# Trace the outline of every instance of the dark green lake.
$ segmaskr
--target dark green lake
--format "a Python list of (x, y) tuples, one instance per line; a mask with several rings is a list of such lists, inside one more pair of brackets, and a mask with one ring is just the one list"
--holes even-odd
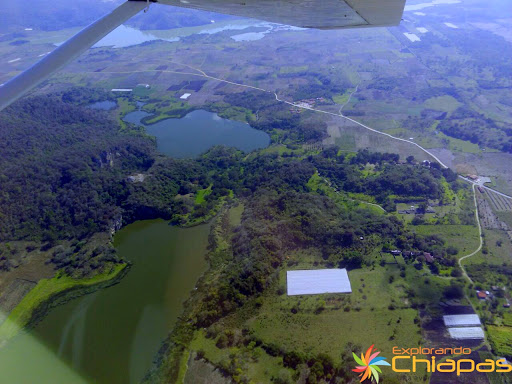
[[(178, 158), (195, 157), (216, 145), (223, 145), (236, 148), (246, 152), (267, 147), (271, 140), (267, 133), (253, 128), (248, 124), (221, 118), (217, 114), (202, 110), (196, 110), (179, 119), (166, 119), (151, 125), (145, 125), (147, 133), (156, 137), (158, 150), (167, 155)], [(141, 119), (149, 115), (143, 111), (135, 111), (126, 115), (124, 121), (142, 125)]]
[(0, 382), (13, 383), (49, 383), (53, 384), (84, 383), (89, 382), (111, 384), (138, 383), (149, 368), (162, 342), (183, 308), (182, 304), (206, 268), (205, 256), (210, 225), (205, 225), (184, 229), (169, 226), (165, 221), (139, 221), (128, 226), (115, 235), (115, 243), (120, 255), (133, 262), (132, 268), (119, 284), (69, 302), (53, 309), (33, 331), (21, 334), (0, 350)]

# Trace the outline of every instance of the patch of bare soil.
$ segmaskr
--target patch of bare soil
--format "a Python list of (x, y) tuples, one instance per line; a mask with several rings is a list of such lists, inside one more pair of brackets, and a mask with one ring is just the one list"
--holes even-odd
[(37, 283), (33, 281), (22, 279), (15, 279), (5, 290), (0, 298), (0, 326), (12, 310), (23, 298)]
[[(50, 278), (54, 276), (55, 271), (52, 265), (47, 263), (51, 250), (47, 251), (42, 251), (36, 249), (29, 252), (24, 250), (17, 253), (13, 259), (11, 267), (7, 270), (0, 270), (0, 325), (10, 312), (37, 283), (41, 278)], [(26, 248), (27, 243), (23, 242), (11, 242), (10, 247), (20, 250)]]
[[(432, 373), (430, 380), (430, 384), (489, 384), (489, 381), (487, 377), (486, 373), (478, 372), (462, 373), (458, 377), (455, 372), (453, 373), (440, 372), (436, 371), (437, 372)], [(465, 355), (462, 357), (456, 357), (452, 359), (456, 361), (462, 358), (467, 359), (473, 360), (475, 363), (475, 365), (482, 362), (478, 352), (473, 352), (469, 355)], [(461, 368), (469, 368), (469, 363), (463, 363)]]
[[(471, 359), (478, 363), (481, 361), (477, 350), (482, 344), (482, 340), (455, 340), (450, 338), (442, 317), (444, 315), (474, 314), (473, 308), (469, 306), (453, 305), (446, 305), (441, 316), (431, 318), (422, 315), (422, 333), (425, 341), (423, 347), (434, 348), (459, 348), (457, 347), (470, 348), (473, 352), (469, 355), (463, 355), (463, 357)], [(449, 373), (433, 372), (430, 379), (430, 384), (489, 384), (486, 373), (465, 373), (458, 376), (454, 373)], [(439, 363), (446, 355), (436, 355), (436, 359)], [(457, 361), (461, 356), (450, 357)], [(432, 355), (427, 356), (430, 359)]]
[(196, 359), (196, 353), (191, 353), (189, 358), (188, 365), (188, 369), (184, 380), (184, 384), (230, 384), (232, 381), (225, 377), (211, 364), (202, 359)]

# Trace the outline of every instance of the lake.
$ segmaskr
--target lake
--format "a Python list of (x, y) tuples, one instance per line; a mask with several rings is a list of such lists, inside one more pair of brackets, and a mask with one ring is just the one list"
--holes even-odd
[(160, 346), (182, 309), (182, 304), (207, 266), (205, 258), (210, 226), (206, 225), (185, 229), (170, 226), (162, 220), (136, 222), (122, 229), (115, 237), (115, 244), (120, 255), (133, 262), (132, 268), (119, 284), (71, 301), (52, 310), (33, 331), (19, 335), (0, 351), (0, 371), (3, 382), (16, 383), (60, 384), (69, 383), (77, 384), (91, 382), (110, 384), (138, 383), (149, 368)]
[[(285, 30), (302, 30), (302, 28), (294, 27), (248, 19), (241, 19), (214, 23), (193, 27), (187, 27), (164, 30), (156, 30), (146, 31), (124, 25), (119, 26), (93, 46), (94, 48), (102, 47), (125, 48), (151, 41), (160, 40), (171, 42), (176, 42), (185, 37), (204, 34), (212, 35), (218, 33), (226, 31), (242, 31), (245, 29), (255, 27), (267, 29), (266, 31), (253, 35), (249, 38), (245, 38), (233, 37), (234, 40), (243, 41), (257, 40), (262, 38), (269, 33)], [(62, 41), (57, 41), (53, 43), (57, 46), (62, 45)]]
[[(270, 137), (267, 133), (253, 128), (248, 124), (221, 118), (217, 114), (202, 110), (196, 110), (179, 119), (166, 119), (151, 125), (145, 125), (147, 133), (156, 137), (158, 151), (170, 156), (180, 158), (195, 157), (216, 145), (224, 145), (236, 148), (246, 152), (267, 147), (270, 142)], [(128, 113), (123, 120), (129, 122), (142, 125), (141, 119), (150, 115), (142, 110)]]

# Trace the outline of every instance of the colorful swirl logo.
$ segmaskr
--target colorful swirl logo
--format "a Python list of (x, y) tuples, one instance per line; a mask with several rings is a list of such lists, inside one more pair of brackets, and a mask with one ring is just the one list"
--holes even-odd
[(378, 384), (379, 382), (379, 373), (383, 373), (379, 367), (380, 366), (390, 366), (385, 357), (377, 357), (381, 353), (374, 349), (374, 344), (367, 350), (365, 355), (361, 354), (361, 359), (354, 353), (353, 354), (355, 361), (360, 365), (351, 371), (359, 373), (359, 377), (363, 376), (360, 381), (361, 382), (367, 379), (374, 381)]

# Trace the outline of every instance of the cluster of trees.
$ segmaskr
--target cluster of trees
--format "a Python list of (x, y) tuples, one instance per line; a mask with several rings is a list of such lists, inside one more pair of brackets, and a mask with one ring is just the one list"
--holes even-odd
[(239, 93), (229, 93), (225, 94), (218, 92), (224, 95), (224, 101), (232, 106), (243, 108), (250, 111), (257, 116), (256, 120), (249, 122), (254, 128), (262, 130), (271, 134), (275, 130), (283, 131), (282, 139), (295, 142), (316, 142), (326, 137), (327, 133), (327, 126), (326, 122), (316, 116), (309, 116), (305, 119), (303, 115), (295, 114), (291, 114), (289, 110), (290, 106), (282, 103), (277, 103), (272, 94), (267, 93), (246, 91)]
[[(55, 97), (38, 97), (18, 102), (0, 114), (0, 222), (0, 241), (29, 240), (43, 244), (43, 249), (49, 249), (63, 240), (84, 241), (96, 233), (109, 231), (121, 217), (123, 211), (119, 203), (125, 193), (124, 185), (126, 176), (132, 172), (148, 170), (154, 162), (154, 143), (142, 137), (118, 135), (118, 125), (98, 112), (64, 103)], [(58, 267), (66, 267), (71, 272), (82, 267), (89, 271), (115, 259), (111, 251), (105, 250), (104, 255), (94, 254), (86, 248), (74, 246), (65, 250), (57, 250), (52, 260)]]
[(82, 105), (88, 105), (92, 103), (110, 100), (114, 100), (113, 93), (100, 88), (91, 88), (75, 87), (71, 87), (71, 88), (64, 90), (60, 95), (61, 100), (65, 103), (71, 104)]
[[(324, 152), (323, 156), (317, 156), (311, 160), (320, 173), (334, 182), (339, 189), (359, 193), (364, 193), (375, 197), (378, 202), (385, 204), (385, 208), (394, 209), (394, 203), (388, 200), (391, 195), (406, 197), (420, 197), (424, 199), (439, 199), (443, 192), (440, 182), (443, 177), (455, 187), (457, 180), (456, 174), (449, 169), (443, 169), (436, 163), (431, 163), (430, 167), (414, 164), (414, 159), (410, 158), (407, 164), (399, 164), (399, 154), (373, 153), (365, 150), (359, 152), (348, 161), (344, 161), (343, 157), (338, 155), (333, 151)], [(374, 173), (366, 177), (362, 177), (359, 167), (363, 167), (367, 164), (375, 164)]]
[(447, 135), (456, 138), (469, 141), (473, 143), (498, 149), (507, 152), (512, 152), (512, 129), (503, 125), (499, 125), (493, 120), (483, 115), (465, 107), (460, 107), (446, 119), (442, 120), (438, 126), (438, 129)]
[[(283, 252), (296, 247), (319, 246), (333, 264), (356, 267), (361, 265), (363, 251), (357, 244), (356, 238), (372, 232), (393, 238), (402, 230), (399, 223), (390, 218), (373, 215), (365, 211), (342, 212), (327, 198), (308, 194), (307, 183), (317, 168), (345, 190), (368, 193), (383, 199), (389, 194), (435, 197), (440, 193), (439, 178), (446, 171), (418, 166), (396, 164), (399, 156), (390, 154), (374, 154), (364, 151), (346, 160), (332, 149), (305, 159), (292, 156), (282, 157), (277, 154), (263, 154), (246, 160), (240, 151), (222, 147), (215, 148), (196, 159), (171, 159), (157, 154), (153, 141), (143, 135), (120, 135), (118, 125), (102, 113), (73, 105), (51, 97), (37, 97), (17, 103), (3, 112), (0, 118), (0, 149), (3, 155), (0, 161), (0, 217), (3, 224), (0, 229), (0, 241), (19, 240), (41, 241), (48, 250), (63, 240), (86, 240), (98, 232), (106, 232), (136, 220), (160, 217), (182, 223), (206, 217), (222, 198), (233, 195), (249, 199), (250, 217), (233, 239), (233, 248), (237, 266), (227, 280), (237, 292), (230, 292), (233, 297), (260, 292), (271, 283), (275, 268), (282, 262)], [(113, 256), (106, 250), (104, 258), (93, 257), (91, 251), (72, 247), (56, 250), (52, 258), (56, 266), (66, 268), (71, 272), (76, 269), (94, 270), (102, 260), (111, 260)], [(376, 177), (362, 177), (359, 168), (366, 163), (375, 164), (380, 170)], [(61, 96), (81, 105), (85, 97), (72, 89)], [(139, 173), (146, 175), (143, 182), (131, 182), (127, 177)], [(199, 203), (194, 199), (199, 190), (210, 190)], [(86, 263), (88, 258), (95, 259), (94, 263)], [(102, 97), (93, 92), (88, 96)]]
[[(428, 251), (445, 255), (444, 244), (437, 236), (420, 236), (406, 230), (401, 222), (393, 216), (379, 215), (363, 209), (341, 208), (326, 196), (310, 193), (306, 184), (316, 169), (313, 165), (323, 164), (325, 173), (332, 171), (336, 176), (342, 171), (336, 167), (340, 164), (346, 173), (353, 173), (353, 180), (364, 179), (359, 172), (359, 162), (368, 161), (368, 157), (388, 168), (390, 159), (396, 161), (395, 155), (359, 153), (350, 160), (337, 156), (330, 158), (323, 153), (306, 159), (268, 155), (244, 163), (244, 177), (229, 179), (236, 194), (246, 198), (246, 206), (241, 226), (235, 229), (231, 237), (229, 250), (224, 249), (223, 261), (230, 260), (221, 277), (202, 289), (207, 295), (201, 302), (196, 321), (199, 326), (207, 326), (244, 303), (250, 298), (259, 295), (277, 281), (279, 270), (288, 255), (299, 249), (316, 249), (327, 266), (336, 267), (359, 268), (365, 263), (365, 256), (375, 245), (388, 243), (400, 248)], [(403, 164), (394, 166), (394, 173), (412, 175), (422, 181), (426, 178), (432, 178), (434, 185), (439, 185), (439, 180), (431, 174), (439, 171), (441, 176), (443, 171), (420, 166), (411, 167)], [(412, 195), (425, 192), (421, 189), (404, 189), (396, 192)], [(369, 237), (373, 237), (371, 241), (360, 241)]]
[(118, 135), (117, 125), (97, 112), (63, 103), (52, 97), (39, 97), (17, 103), (2, 113), (0, 117), (0, 181), (0, 217), (3, 224), (0, 228), (0, 240), (21, 239), (51, 241), (61, 238), (83, 238), (93, 233), (107, 229), (112, 219), (121, 213), (117, 205), (120, 184), (126, 175), (133, 171), (149, 169), (154, 160), (152, 156), (153, 143), (140, 137)]
[[(87, 0), (75, 0), (71, 8), (66, 0), (55, 0), (51, 9), (45, 0), (33, 0), (30, 8), (22, 7), (18, 3), (6, 4), (0, 16), (0, 30), (7, 31), (11, 28), (19, 30), (24, 28), (28, 25), (46, 31), (55, 31), (67, 28), (74, 28), (78, 26), (85, 26), (97, 20), (114, 9), (117, 3), (112, 1), (100, 2), (93, 8)], [(230, 20), (233, 16), (184, 8), (170, 9), (162, 7), (151, 19), (138, 15), (129, 20), (128, 24), (143, 30), (167, 29), (211, 24), (212, 18), (217, 21)]]
[(507, 287), (508, 289), (512, 289), (512, 266), (508, 263), (503, 263), (503, 265), (484, 264), (480, 264), (470, 265), (466, 268), (469, 275), (474, 281), (478, 282), (482, 286), (487, 287), (491, 285), (497, 285)]

